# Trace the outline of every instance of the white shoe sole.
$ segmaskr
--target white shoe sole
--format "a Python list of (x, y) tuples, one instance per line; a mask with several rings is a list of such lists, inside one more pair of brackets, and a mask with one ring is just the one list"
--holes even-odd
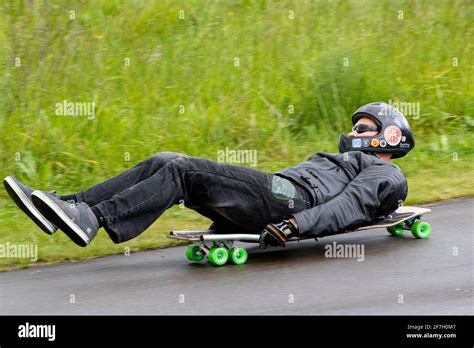
[[(8, 185), (8, 188), (14, 193), (16, 197), (10, 197), (19, 207), (23, 211), (31, 218), (32, 218), (37, 225), (46, 233), (50, 235), (57, 231), (56, 227), (51, 224), (36, 208), (31, 201), (25, 194), (21, 188), (17, 184), (13, 177), (9, 176), (4, 179), (5, 186)], [(23, 210), (26, 209), (32, 216)], [(20, 202), (18, 202), (15, 198), (17, 198)], [(11, 191), (7, 193), (12, 193)], [(23, 205), (23, 207), (19, 204)]]

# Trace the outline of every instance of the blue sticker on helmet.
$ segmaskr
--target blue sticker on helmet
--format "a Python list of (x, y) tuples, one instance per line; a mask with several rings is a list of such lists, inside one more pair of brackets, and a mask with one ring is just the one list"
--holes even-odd
[(360, 148), (362, 145), (361, 139), (352, 139), (352, 147), (355, 148)]

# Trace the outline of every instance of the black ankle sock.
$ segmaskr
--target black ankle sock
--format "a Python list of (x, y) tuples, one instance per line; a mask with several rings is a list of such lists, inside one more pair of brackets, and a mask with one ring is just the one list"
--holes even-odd
[(92, 206), (91, 209), (97, 219), (98, 223), (99, 223), (99, 227), (102, 227), (106, 224), (105, 219), (99, 210), (96, 206)]
[(77, 198), (75, 194), (70, 194), (72, 195), (65, 195), (58, 197), (63, 201), (72, 201), (77, 202)]

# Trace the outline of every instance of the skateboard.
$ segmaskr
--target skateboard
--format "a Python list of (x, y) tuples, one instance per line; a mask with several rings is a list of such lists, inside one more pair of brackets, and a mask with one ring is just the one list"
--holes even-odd
[[(259, 243), (260, 234), (218, 234), (213, 230), (184, 230), (182, 231), (171, 231), (168, 238), (188, 241), (194, 243), (187, 247), (185, 253), (186, 257), (189, 261), (198, 262), (203, 260), (207, 257), (208, 261), (215, 266), (221, 266), (228, 262), (238, 265), (245, 264), (248, 259), (248, 254), (245, 248), (233, 246), (234, 242)], [(337, 234), (380, 228), (386, 228), (389, 233), (395, 236), (401, 236), (405, 230), (411, 230), (413, 236), (420, 239), (425, 239), (429, 237), (431, 233), (431, 227), (429, 223), (421, 220), (422, 215), (432, 212), (430, 209), (410, 206), (402, 206), (379, 222), (368, 226), (364, 226), (354, 230), (342, 231)], [(313, 236), (295, 237), (289, 239), (288, 242), (298, 241), (308, 239), (319, 240)]]

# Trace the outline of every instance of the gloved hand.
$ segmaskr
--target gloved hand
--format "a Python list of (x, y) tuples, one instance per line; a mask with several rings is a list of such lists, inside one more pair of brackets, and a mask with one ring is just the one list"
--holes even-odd
[(294, 236), (298, 234), (298, 229), (296, 221), (294, 218), (288, 220), (284, 220), (279, 223), (272, 223), (268, 224), (262, 232), (259, 241), (261, 249), (265, 249), (266, 245), (279, 246), (285, 246), (286, 242), (289, 238)]

